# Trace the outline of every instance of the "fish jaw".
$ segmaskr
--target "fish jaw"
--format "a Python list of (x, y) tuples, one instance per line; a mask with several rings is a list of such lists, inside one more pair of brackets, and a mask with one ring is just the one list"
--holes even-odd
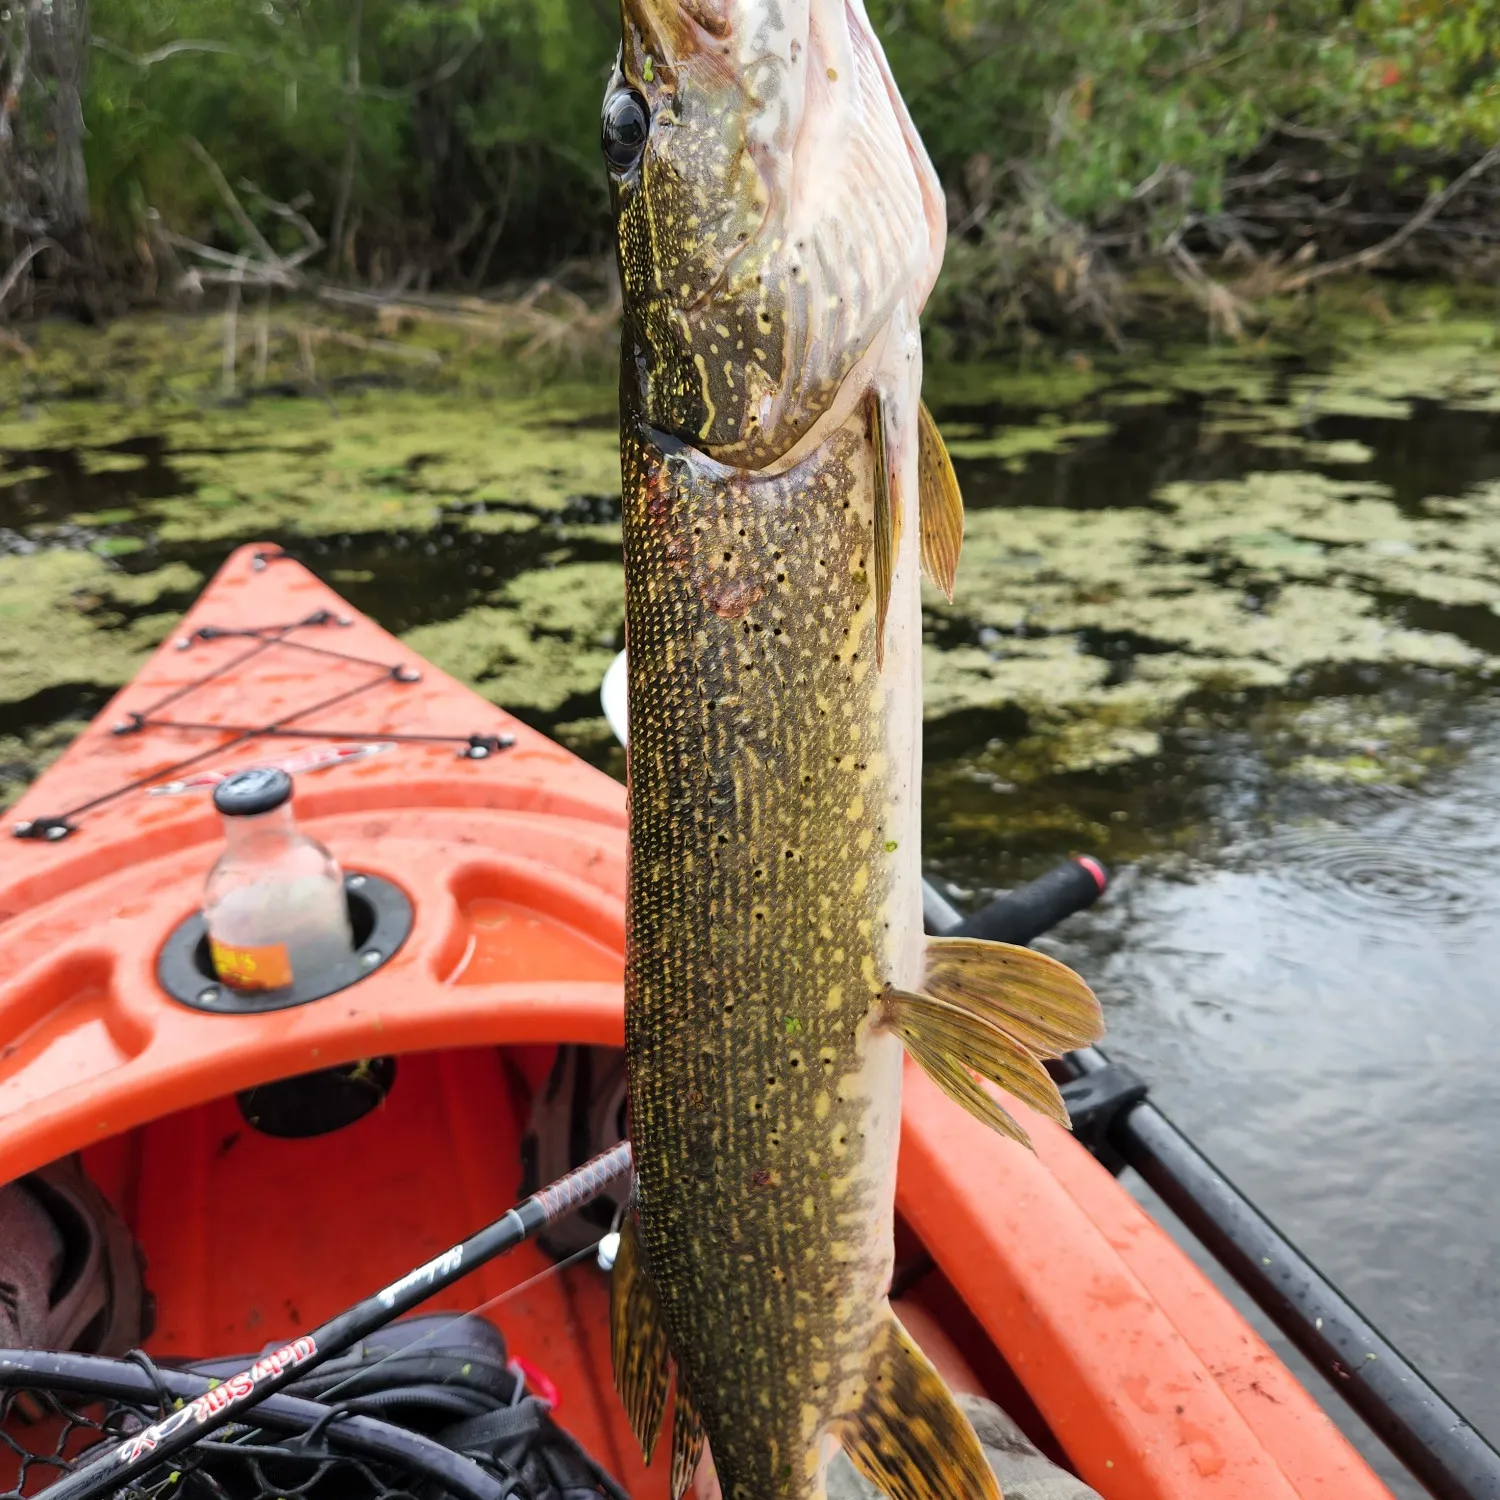
[(727, 463), (755, 471), (777, 463), (829, 411), (849, 377), (882, 335), (899, 304), (919, 313), (942, 262), (945, 205), (933, 168), (910, 121), (862, 3), (841, 0), (622, 0), (622, 47), (606, 100), (626, 89), (637, 92), (650, 112), (650, 133), (638, 163), (612, 177), (626, 324), (625, 398), (646, 422)]

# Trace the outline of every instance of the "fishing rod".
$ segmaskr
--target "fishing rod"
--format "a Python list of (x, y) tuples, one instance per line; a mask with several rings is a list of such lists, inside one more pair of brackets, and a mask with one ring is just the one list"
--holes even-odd
[(515, 1205), (496, 1221), (306, 1334), (257, 1359), (251, 1365), (48, 1488), (48, 1500), (101, 1500), (146, 1470), (154, 1469), (333, 1357), (345, 1351), (471, 1271), (515, 1247), (591, 1201), (632, 1168), (629, 1142), (622, 1142)]

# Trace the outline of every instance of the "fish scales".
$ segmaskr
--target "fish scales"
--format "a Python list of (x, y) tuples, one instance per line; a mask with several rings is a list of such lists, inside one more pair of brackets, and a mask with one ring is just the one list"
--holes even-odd
[(822, 1500), (827, 1457), (834, 1443), (892, 1500), (997, 1500), (975, 1433), (888, 1304), (903, 1047), (956, 1102), (1020, 1142), (1026, 1133), (974, 1079), (977, 1072), (1063, 1124), (1067, 1113), (1039, 1058), (1098, 1037), (1098, 1004), (1077, 976), (1030, 950), (922, 936), (920, 878), (920, 563), (950, 596), (962, 535), (962, 501), (936, 426), (921, 405), (918, 315), (942, 258), (943, 197), (858, 0), (622, 0), (622, 42), (602, 118), (624, 305), (620, 395), (630, 738), (625, 1050), (636, 1174), (613, 1276), (610, 1329), (615, 1378), (632, 1427), (649, 1460), (675, 1373), (671, 1493), (683, 1495), (706, 1448), (726, 1500)]
[[(627, 981), (627, 1053), (643, 1253), (687, 1384), (713, 1436), (716, 1466), (735, 1477), (731, 1498), (804, 1493), (804, 1461), (821, 1429), (858, 1403), (871, 1327), (880, 1314), (891, 1271), (892, 1184), (900, 1094), (900, 1045), (871, 1025), (876, 978), (901, 967), (913, 933), (893, 928), (892, 897), (912, 879), (911, 768), (893, 764), (881, 729), (897, 702), (897, 670), (876, 670), (871, 576), (873, 455), (863, 423), (855, 419), (786, 476), (712, 479), (641, 442), (626, 444), (624, 516), (631, 709), (631, 965)], [(749, 1429), (730, 1422), (751, 1389), (773, 1417)]]

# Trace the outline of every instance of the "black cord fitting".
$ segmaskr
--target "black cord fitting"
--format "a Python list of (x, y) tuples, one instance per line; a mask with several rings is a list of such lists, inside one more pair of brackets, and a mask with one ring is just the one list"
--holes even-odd
[(1147, 1097), (1148, 1084), (1124, 1064), (1112, 1062), (1101, 1068), (1081, 1075), (1062, 1085), (1060, 1089), (1076, 1138), (1114, 1175), (1118, 1176), (1127, 1163), (1109, 1139), (1114, 1126), (1124, 1113)]
[(66, 817), (45, 816), (15, 824), (12, 829), (12, 836), (18, 839), (51, 842), (59, 842), (75, 832), (75, 827)]
[(468, 737), (467, 746), (458, 752), (462, 758), (481, 760), (515, 745), (515, 736), (507, 734), (486, 735), (482, 734), (473, 734)]

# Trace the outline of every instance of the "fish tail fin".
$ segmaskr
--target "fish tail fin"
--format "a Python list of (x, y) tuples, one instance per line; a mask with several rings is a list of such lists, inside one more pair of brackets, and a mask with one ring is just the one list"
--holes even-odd
[(1066, 1128), (1070, 1121), (1058, 1088), (1039, 1060), (1097, 1041), (1104, 1031), (1097, 998), (1079, 976), (1059, 962), (1031, 949), (977, 939), (929, 939), (922, 994), (893, 990), (885, 995), (884, 1019), (935, 1084), (963, 1107), (1001, 1133), (1029, 1146), (1027, 1132), (973, 1079), (976, 1072)]
[(619, 1246), (612, 1275), (610, 1313), (611, 1355), (615, 1383), (645, 1462), (649, 1465), (661, 1427), (672, 1366), (665, 1328), (655, 1292), (642, 1256), (638, 1225), (633, 1211), (627, 1211), (621, 1224)]
[(892, 1312), (888, 1314), (871, 1347), (866, 1368), (867, 1385), (861, 1406), (839, 1426), (840, 1442), (853, 1465), (890, 1500), (1002, 1500), (1000, 1489), (973, 1429), (940, 1377)]

